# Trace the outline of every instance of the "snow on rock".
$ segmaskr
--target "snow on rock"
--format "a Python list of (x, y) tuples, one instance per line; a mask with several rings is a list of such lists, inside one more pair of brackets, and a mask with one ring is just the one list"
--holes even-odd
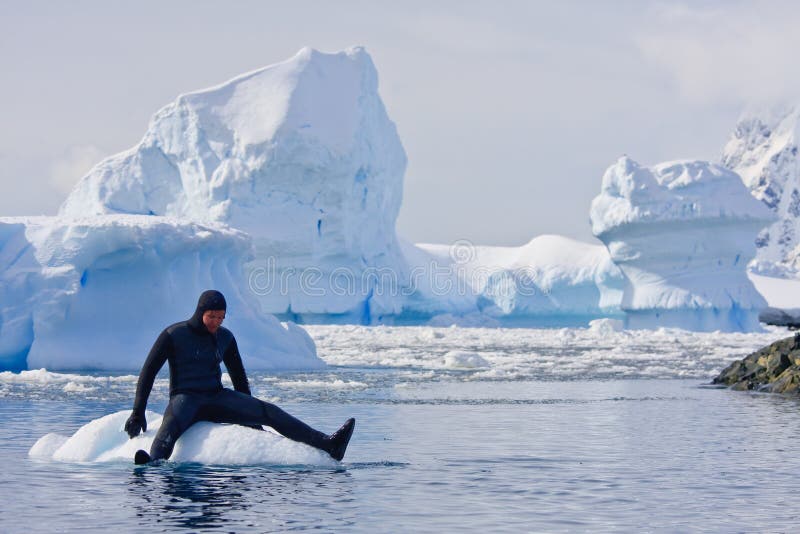
[(743, 114), (723, 151), (721, 162), (724, 166), (738, 173), (753, 195), (760, 200), (778, 216), (776, 221), (760, 232), (756, 240), (757, 257), (750, 267), (753, 272), (770, 276), (794, 278), (800, 276), (800, 193), (800, 166), (798, 162), (798, 143), (800, 139), (800, 107), (778, 107), (771, 109), (750, 111)]
[[(417, 245), (403, 244), (403, 250), (412, 271), (422, 275), (414, 278), (415, 290), (405, 301), (403, 312), (411, 316), (432, 316), (433, 325), (460, 324), (488, 325), (539, 324), (586, 324), (592, 318), (608, 315), (618, 315), (624, 280), (621, 272), (613, 263), (605, 247), (581, 242), (557, 235), (542, 235), (519, 247), (476, 246), (466, 241), (447, 245), (421, 244)], [(457, 320), (457, 316), (469, 319), (465, 322)], [(482, 322), (475, 317), (485, 317)]]
[(395, 226), (401, 200), (406, 157), (402, 144), (379, 96), (377, 71), (364, 48), (352, 48), (332, 55), (305, 48), (289, 60), (245, 74), (220, 85), (180, 96), (155, 114), (141, 142), (132, 149), (102, 161), (82, 179), (60, 209), (63, 216), (121, 213), (173, 216), (203, 223), (223, 222), (252, 236), (256, 254), (247, 267), (251, 288), (259, 295), (262, 309), (289, 318), (312, 320), (316, 315), (341, 315), (345, 320), (368, 323), (380, 315), (399, 311), (399, 299), (375, 288), (380, 283), (371, 270), (392, 269), (400, 280), (406, 276), (397, 244)]
[(627, 328), (651, 328), (667, 326), (703, 331), (747, 331), (759, 329), (758, 312), (767, 304), (747, 277), (746, 266), (755, 254), (754, 238), (762, 228), (774, 220), (774, 215), (766, 207), (751, 196), (738, 175), (720, 166), (702, 161), (669, 162), (646, 168), (625, 156), (608, 169), (603, 177), (601, 193), (593, 200), (590, 213), (593, 232), (607, 247), (612, 260), (621, 268), (626, 280), (621, 307), (625, 311)]
[(169, 324), (191, 317), (200, 292), (213, 287), (225, 293), (230, 309), (225, 323), (235, 333), (247, 368), (305, 368), (322, 366), (310, 337), (293, 323), (284, 327), (273, 317), (260, 312), (242, 277), (242, 266), (252, 253), (250, 238), (242, 232), (212, 222), (204, 225), (163, 217), (126, 215), (108, 215), (77, 219), (54, 217), (0, 218), (0, 369), (46, 368), (51, 370), (94, 369), (138, 371), (158, 333)]
[[(205, 422), (195, 424), (178, 439), (170, 462), (196, 462), (208, 464), (237, 465), (267, 464), (272, 465), (309, 465), (333, 467), (340, 465), (327, 454), (315, 448), (290, 440), (270, 431), (260, 431), (236, 425), (224, 425)], [(51, 433), (40, 438), (29, 450), (29, 456), (36, 459), (69, 462), (131, 462), (137, 449), (149, 450), (161, 421), (161, 415), (148, 411), (146, 415), (148, 422), (148, 431), (130, 440), (123, 428), (130, 411), (121, 411), (90, 421), (69, 437)]]

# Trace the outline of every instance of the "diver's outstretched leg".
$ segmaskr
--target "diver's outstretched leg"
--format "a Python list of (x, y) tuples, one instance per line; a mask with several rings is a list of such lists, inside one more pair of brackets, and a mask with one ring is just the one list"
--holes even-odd
[(216, 395), (213, 402), (213, 408), (207, 404), (204, 408), (203, 416), (214, 422), (243, 424), (247, 425), (262, 424), (270, 426), (282, 435), (294, 441), (300, 442), (322, 450), (330, 454), (335, 459), (340, 461), (343, 457), (354, 428), (354, 419), (350, 419), (336, 432), (330, 436), (313, 428), (274, 405), (245, 394), (226, 389)]

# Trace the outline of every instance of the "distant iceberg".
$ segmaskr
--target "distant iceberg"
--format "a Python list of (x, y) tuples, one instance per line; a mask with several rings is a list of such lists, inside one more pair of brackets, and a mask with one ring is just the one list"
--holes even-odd
[[(476, 246), (466, 241), (445, 245), (408, 243), (398, 238), (395, 225), (401, 202), (406, 153), (379, 95), (377, 71), (365, 49), (357, 47), (331, 54), (305, 48), (288, 60), (237, 77), (218, 86), (182, 95), (154, 115), (139, 145), (102, 161), (83, 177), (61, 207), (58, 217), (0, 218), (0, 369), (137, 369), (159, 330), (190, 315), (199, 292), (214, 287), (229, 296), (229, 324), (237, 336), (248, 368), (320, 367), (313, 341), (296, 323), (413, 324), (491, 326), (585, 326), (598, 317), (624, 320), (626, 327), (749, 330), (758, 328), (757, 313), (766, 304), (746, 276), (746, 264), (755, 256), (754, 237), (776, 219), (767, 207), (752, 198), (735, 173), (706, 162), (676, 162), (645, 168), (624, 157), (607, 171), (591, 210), (593, 230), (605, 247), (552, 235), (540, 236), (519, 247)], [(796, 179), (795, 115), (789, 114), (773, 123), (743, 122), (726, 150), (725, 164), (742, 172), (751, 190), (780, 208), (782, 230), (800, 202), (800, 194), (787, 184)], [(775, 225), (766, 246), (771, 264), (784, 268), (792, 262), (791, 231), (775, 241)]]
[[(299, 321), (317, 316), (338, 317), (343, 321), (360, 322), (366, 316), (399, 313), (399, 300), (375, 290), (373, 278), (364, 272), (391, 268), (401, 284), (407, 281), (394, 226), (400, 208), (406, 156), (393, 122), (389, 118), (379, 95), (377, 71), (365, 49), (358, 47), (329, 55), (306, 47), (288, 60), (237, 77), (218, 86), (183, 95), (155, 114), (141, 142), (130, 150), (104, 160), (82, 179), (60, 209), (63, 216), (117, 213), (172, 216), (201, 223), (221, 221), (252, 236), (255, 256), (246, 266), (247, 276), (264, 312)], [(347, 291), (331, 290), (340, 272), (348, 285)]]
[(557, 235), (542, 235), (519, 247), (476, 246), (464, 240), (450, 245), (420, 244), (405, 244), (403, 249), (414, 276), (415, 291), (404, 301), (404, 313), (412, 317), (430, 317), (433, 324), (455, 323), (464, 325), (507, 326), (571, 326), (586, 324), (599, 317), (621, 316), (620, 304), (624, 283), (624, 277), (603, 246), (585, 243)]
[(0, 218), (0, 369), (48, 368), (64, 369), (138, 370), (159, 332), (169, 324), (191, 317), (200, 291), (214, 287), (226, 295), (229, 311), (226, 321), (236, 335), (247, 367), (264, 369), (321, 367), (313, 342), (304, 330), (291, 323), (284, 327), (274, 317), (260, 313), (241, 276), (242, 265), (251, 255), (250, 237), (225, 225), (193, 223), (165, 217), (124, 215), (107, 215), (78, 219), (56, 217)]
[[(305, 48), (287, 61), (248, 73), (215, 87), (183, 95), (155, 115), (141, 143), (129, 151), (106, 159), (84, 177), (62, 206), (61, 215), (130, 213), (179, 217), (199, 223), (224, 223), (252, 237), (255, 256), (244, 267), (250, 289), (257, 297), (263, 312), (299, 323), (331, 322), (371, 324), (391, 323), (450, 322), (484, 324), (586, 324), (595, 317), (618, 313), (623, 278), (603, 247), (556, 236), (541, 236), (521, 247), (473, 247), (474, 259), (450, 258), (451, 245), (410, 245), (399, 240), (394, 227), (401, 203), (406, 154), (378, 93), (377, 71), (365, 49), (356, 47), (332, 55)], [(451, 284), (436, 287), (442, 269)]]
[(667, 326), (703, 331), (750, 331), (759, 329), (758, 313), (767, 304), (747, 276), (747, 264), (756, 254), (754, 239), (760, 230), (775, 219), (768, 208), (751, 196), (738, 175), (718, 165), (700, 161), (669, 162), (646, 168), (623, 156), (607, 170), (603, 178), (601, 194), (593, 200), (590, 213), (593, 232), (607, 247), (614, 263), (620, 267), (626, 279), (621, 305), (627, 328), (652, 328)]

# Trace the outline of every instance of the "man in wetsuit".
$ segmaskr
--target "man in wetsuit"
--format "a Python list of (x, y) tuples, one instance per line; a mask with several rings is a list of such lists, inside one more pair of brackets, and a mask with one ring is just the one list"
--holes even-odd
[[(251, 396), (249, 385), (235, 339), (232, 333), (221, 325), (226, 313), (226, 302), (222, 293), (212, 290), (201, 293), (195, 313), (189, 320), (173, 324), (162, 331), (151, 349), (139, 376), (133, 410), (125, 425), (125, 430), (131, 438), (146, 430), (145, 408), (156, 376), (165, 362), (169, 362), (170, 380), (170, 400), (149, 453), (138, 450), (134, 460), (138, 464), (169, 458), (177, 440), (196, 421), (239, 424), (258, 428), (262, 425), (268, 425), (287, 438), (310, 445), (328, 453), (336, 460), (342, 459), (353, 431), (355, 420), (351, 418), (336, 432), (330, 436), (314, 429), (275, 406)], [(222, 387), (220, 362), (225, 364), (234, 386), (234, 391)]]

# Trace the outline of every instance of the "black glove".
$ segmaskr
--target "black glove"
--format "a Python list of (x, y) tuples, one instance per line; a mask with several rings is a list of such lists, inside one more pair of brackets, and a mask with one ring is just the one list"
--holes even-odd
[(128, 434), (131, 439), (139, 435), (142, 431), (146, 432), (147, 428), (147, 423), (144, 414), (134, 412), (127, 420), (125, 424), (124, 429)]

